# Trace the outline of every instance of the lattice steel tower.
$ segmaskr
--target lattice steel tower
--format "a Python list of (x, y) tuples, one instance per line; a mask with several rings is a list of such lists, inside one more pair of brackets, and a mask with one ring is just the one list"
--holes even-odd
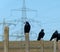
[(22, 33), (24, 32), (23, 28), (24, 30), (24, 23), (25, 23), (27, 19), (26, 8), (25, 0), (23, 0), (22, 12), (22, 17), (21, 18), (22, 22), (21, 26), (23, 27), (21, 27)]

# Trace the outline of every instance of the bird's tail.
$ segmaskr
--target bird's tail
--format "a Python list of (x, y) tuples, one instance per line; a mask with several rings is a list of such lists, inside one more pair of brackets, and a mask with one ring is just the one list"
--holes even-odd
[(40, 38), (39, 36), (37, 39), (38, 41), (42, 39)]
[(49, 40), (52, 41), (52, 38)]

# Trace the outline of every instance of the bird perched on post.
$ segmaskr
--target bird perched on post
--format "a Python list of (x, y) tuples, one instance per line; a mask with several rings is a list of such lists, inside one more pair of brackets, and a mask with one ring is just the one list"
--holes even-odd
[(60, 34), (59, 32), (57, 39), (57, 41), (60, 40)]
[(50, 40), (50, 41), (55, 38), (57, 38), (56, 41), (58, 41), (58, 36), (59, 34), (57, 30), (53, 33), (53, 34)]
[(44, 31), (44, 29), (41, 29), (40, 33), (39, 31), (38, 39), (36, 40), (41, 40), (41, 38), (43, 38), (45, 34)]
[(26, 21), (26, 23), (24, 27), (24, 33), (29, 33), (30, 31), (31, 26), (30, 25), (28, 21)]

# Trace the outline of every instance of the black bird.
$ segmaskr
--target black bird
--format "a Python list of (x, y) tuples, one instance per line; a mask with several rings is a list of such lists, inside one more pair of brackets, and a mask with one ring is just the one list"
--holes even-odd
[(56, 41), (58, 41), (58, 36), (59, 34), (57, 30), (53, 33), (53, 34), (50, 40), (51, 41), (53, 40), (51, 39), (57, 38)]
[(28, 21), (26, 21), (26, 23), (24, 27), (24, 33), (29, 33), (30, 31), (31, 26), (30, 25)]
[(44, 29), (41, 29), (40, 33), (39, 31), (38, 39), (36, 40), (41, 40), (41, 38), (43, 38), (45, 34), (44, 31)]
[(59, 32), (57, 39), (57, 41), (60, 40), (60, 34)]

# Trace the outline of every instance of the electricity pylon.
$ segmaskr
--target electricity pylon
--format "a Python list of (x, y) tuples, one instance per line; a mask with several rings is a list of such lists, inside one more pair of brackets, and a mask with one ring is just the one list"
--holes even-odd
[[(14, 11), (21, 11), (22, 12), (22, 16), (21, 19), (18, 19), (18, 22), (21, 22), (21, 29), (20, 30), (22, 35), (24, 31), (23, 28), (24, 30), (24, 25), (26, 21), (32, 22), (30, 21), (34, 22), (32, 21), (36, 22), (34, 20), (30, 19), (28, 19), (27, 14), (27, 12), (36, 12), (37, 14), (37, 10), (33, 10), (28, 8), (26, 8), (26, 3), (25, 2), (27, 1), (23, 0), (22, 8), (20, 9), (14, 9), (10, 10), (13, 12)], [(21, 32), (21, 30), (22, 30), (22, 31)]]

